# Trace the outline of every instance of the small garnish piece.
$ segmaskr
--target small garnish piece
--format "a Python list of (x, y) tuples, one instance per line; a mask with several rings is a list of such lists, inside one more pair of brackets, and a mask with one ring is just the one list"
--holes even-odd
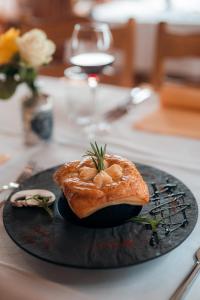
[(120, 165), (116, 164), (111, 165), (109, 168), (104, 169), (106, 170), (104, 171), (114, 179), (118, 179), (121, 178), (123, 173), (122, 174), (122, 169)]
[(84, 166), (85, 167), (80, 168), (79, 172), (80, 176), (81, 179), (85, 180), (89, 180), (93, 179), (96, 175), (97, 174), (97, 170), (96, 168), (92, 168)]
[(15, 200), (17, 202), (23, 202), (21, 201), (25, 202), (20, 206), (29, 206), (28, 203), (29, 202), (34, 201), (34, 200), (38, 202), (38, 207), (40, 207), (44, 209), (49, 215), (52, 219), (53, 217), (53, 213), (51, 209), (49, 207), (49, 203), (51, 199), (51, 196), (42, 196), (39, 194), (37, 194), (26, 198), (22, 197)]
[(93, 181), (96, 185), (99, 189), (100, 188), (105, 185), (108, 184), (112, 183), (112, 181), (113, 181), (111, 176), (106, 173), (106, 172), (102, 170), (103, 171), (101, 171), (94, 177)]
[(161, 219), (150, 218), (141, 216), (135, 216), (137, 217), (133, 217), (127, 221), (130, 221), (146, 225), (150, 225), (153, 232), (156, 232), (157, 230), (158, 225), (161, 223)]
[(46, 196), (42, 196), (38, 194), (36, 196), (35, 194), (32, 198), (37, 201), (38, 201), (39, 205), (39, 207), (43, 208), (49, 215), (52, 219), (53, 217), (53, 212), (51, 208), (49, 206), (49, 201), (51, 197)]
[(84, 156), (88, 156), (91, 157), (92, 160), (98, 172), (99, 172), (105, 169), (104, 158), (105, 158), (106, 150), (106, 143), (103, 148), (101, 145), (100, 148), (95, 140), (95, 143), (90, 143), (91, 147), (92, 150), (88, 150)]
[(17, 192), (11, 196), (11, 197), (10, 201), (13, 206), (18, 207), (40, 207), (44, 209), (47, 212), (51, 218), (53, 217), (53, 213), (49, 206), (54, 202), (56, 198), (55, 196), (51, 191), (39, 189), (31, 190), (24, 190)]

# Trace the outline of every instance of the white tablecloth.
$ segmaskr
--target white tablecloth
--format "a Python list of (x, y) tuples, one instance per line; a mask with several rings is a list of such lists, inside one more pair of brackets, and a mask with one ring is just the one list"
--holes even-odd
[[(200, 243), (200, 237), (199, 228), (200, 224), (199, 220), (194, 230), (184, 243), (168, 254), (154, 260), (139, 265), (126, 268), (111, 270), (81, 270), (57, 266), (37, 259), (18, 248), (7, 235), (1, 221), (0, 228), (0, 260), (26, 270), (49, 280), (61, 285), (52, 285), (52, 289), (58, 291), (58, 299), (78, 300), (82, 299), (93, 300), (107, 299), (112, 300), (130, 299), (145, 300), (167, 300), (191, 268), (193, 264), (193, 256)], [(21, 134), (20, 101), (20, 91), (8, 102), (0, 102), (0, 153), (7, 153), (11, 155), (11, 160), (4, 165), (0, 166), (0, 185), (16, 178), (28, 160), (35, 160), (41, 168), (49, 167), (68, 160), (80, 158), (88, 145), (88, 141), (82, 134), (78, 133), (69, 125), (67, 120), (70, 112), (66, 108), (68, 89), (68, 84), (56, 79), (42, 77), (41, 81), (43, 88), (54, 95), (55, 119), (55, 129), (53, 142), (48, 145), (41, 145), (31, 148), (24, 147)], [(184, 182), (193, 191), (199, 206), (200, 202), (200, 191), (199, 187), (200, 173), (200, 141), (191, 139), (166, 136), (137, 131), (132, 129), (133, 122), (156, 106), (156, 100), (152, 99), (131, 111), (129, 115), (112, 125), (110, 134), (99, 139), (102, 142), (107, 142), (109, 151), (125, 156), (130, 159), (160, 168), (172, 174)], [(116, 101), (127, 95), (128, 90), (109, 86), (102, 86), (99, 91), (100, 103)], [(185, 299), (199, 300), (199, 286), (200, 282), (198, 278)], [(46, 294), (51, 293), (51, 287), (47, 288)], [(78, 88), (76, 97), (81, 97)]]

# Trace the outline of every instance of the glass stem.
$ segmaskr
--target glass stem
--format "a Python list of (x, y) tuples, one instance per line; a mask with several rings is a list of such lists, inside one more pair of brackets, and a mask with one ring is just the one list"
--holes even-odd
[(92, 103), (91, 102), (92, 108), (92, 114), (91, 121), (92, 125), (96, 125), (98, 122), (98, 111), (97, 104), (96, 93), (98, 85), (98, 76), (95, 74), (93, 74), (88, 76), (88, 85), (90, 89), (91, 93), (91, 97)]

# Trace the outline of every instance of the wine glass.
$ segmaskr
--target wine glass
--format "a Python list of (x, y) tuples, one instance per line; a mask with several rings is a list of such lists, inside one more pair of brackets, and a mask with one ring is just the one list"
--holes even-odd
[(73, 32), (71, 41), (70, 62), (74, 67), (70, 68), (81, 76), (86, 78), (91, 94), (91, 103), (90, 107), (91, 113), (90, 124), (85, 128), (87, 133), (90, 138), (93, 138), (97, 133), (106, 129), (106, 124), (102, 122), (100, 116), (96, 98), (96, 93), (98, 85), (100, 75), (102, 74), (106, 67), (110, 66), (114, 61), (114, 57), (111, 52), (112, 40), (112, 36), (109, 28), (107, 24), (91, 23), (85, 23), (81, 24), (76, 24)]

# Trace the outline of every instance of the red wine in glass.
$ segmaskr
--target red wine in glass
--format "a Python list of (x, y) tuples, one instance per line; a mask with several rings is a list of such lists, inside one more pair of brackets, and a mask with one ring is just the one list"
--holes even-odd
[(72, 57), (71, 56), (70, 62), (74, 65), (80, 67), (84, 73), (89, 74), (87, 75), (94, 74), (99, 75), (105, 67), (112, 65), (112, 64), (114, 61), (114, 56), (110, 54), (98, 52), (87, 52), (89, 53), (84, 53), (76, 55)]

